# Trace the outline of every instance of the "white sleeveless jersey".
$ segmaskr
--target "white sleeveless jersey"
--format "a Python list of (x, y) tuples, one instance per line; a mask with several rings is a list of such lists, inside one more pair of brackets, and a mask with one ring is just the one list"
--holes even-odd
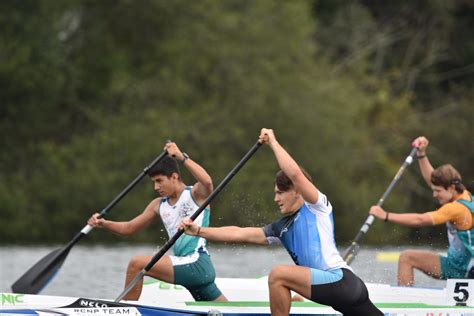
[[(168, 198), (162, 198), (159, 207), (159, 214), (170, 238), (175, 235), (183, 218), (190, 217), (199, 207), (192, 197), (192, 186), (187, 186), (181, 194), (176, 204), (170, 206)], [(174, 256), (186, 256), (196, 252), (203, 252), (207, 253), (206, 245), (206, 241), (204, 238), (183, 234), (175, 243), (173, 247)], [(209, 208), (206, 208), (196, 219), (194, 222), (202, 227), (209, 227), (210, 212)]]

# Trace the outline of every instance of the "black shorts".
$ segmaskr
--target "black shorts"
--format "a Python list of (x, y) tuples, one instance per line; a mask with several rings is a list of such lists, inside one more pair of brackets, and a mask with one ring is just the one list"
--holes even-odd
[(318, 303), (330, 306), (341, 313), (346, 316), (377, 316), (384, 315), (369, 299), (368, 291), (362, 280), (351, 271), (347, 269), (342, 269), (343, 273), (342, 279), (334, 283), (311, 285), (311, 300)]

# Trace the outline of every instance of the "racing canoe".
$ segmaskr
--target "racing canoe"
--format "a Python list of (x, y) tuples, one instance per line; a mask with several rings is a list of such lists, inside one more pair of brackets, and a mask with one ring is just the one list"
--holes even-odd
[[(4, 293), (0, 293), (0, 315), (75, 315), (79, 316), (120, 315), (236, 315), (271, 315), (268, 300), (267, 278), (251, 279), (229, 278), (217, 278), (216, 283), (230, 301), (226, 302), (195, 302), (187, 291), (181, 287), (149, 279), (144, 284), (143, 291), (139, 301), (123, 301), (119, 303), (102, 299)], [(401, 287), (382, 284), (367, 283), (372, 301), (386, 314), (391, 316), (404, 315), (444, 316), (451, 315), (474, 315), (474, 308), (467, 306), (456, 306), (447, 300), (447, 289)], [(292, 303), (291, 315), (341, 315), (329, 307), (308, 301)]]

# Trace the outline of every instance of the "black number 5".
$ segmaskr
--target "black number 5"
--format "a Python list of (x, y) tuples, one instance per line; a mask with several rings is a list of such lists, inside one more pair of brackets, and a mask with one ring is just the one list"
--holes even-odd
[(469, 293), (467, 290), (467, 289), (461, 287), (468, 287), (468, 284), (470, 283), (464, 282), (458, 282), (455, 284), (454, 293), (462, 293), (462, 296), (455, 296), (453, 297), (456, 302), (465, 302), (467, 301), (469, 297)]

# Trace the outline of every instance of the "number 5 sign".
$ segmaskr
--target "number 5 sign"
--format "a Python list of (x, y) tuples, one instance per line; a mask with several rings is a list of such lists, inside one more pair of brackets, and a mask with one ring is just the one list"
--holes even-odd
[(447, 302), (449, 305), (466, 306), (474, 306), (474, 279), (447, 279), (446, 296)]

